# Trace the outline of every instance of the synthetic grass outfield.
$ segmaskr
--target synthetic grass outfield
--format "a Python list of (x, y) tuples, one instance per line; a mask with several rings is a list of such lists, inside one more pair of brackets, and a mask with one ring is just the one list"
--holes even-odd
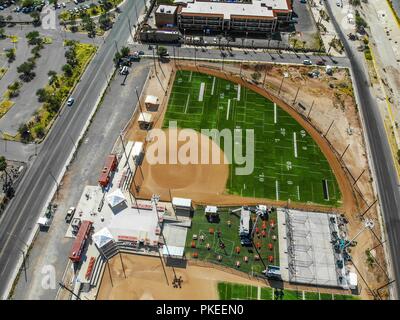
[(234, 283), (219, 282), (218, 285), (218, 292), (220, 300), (359, 300), (358, 296), (348, 295), (341, 295), (325, 293), (301, 291), (287, 290), (283, 290), (283, 296), (279, 294), (282, 291), (271, 288), (259, 287), (249, 285), (245, 285)]
[[(257, 253), (253, 247), (241, 247), (239, 235), (240, 212), (231, 214), (228, 208), (219, 208), (219, 215), (220, 221), (217, 223), (209, 223), (204, 215), (204, 208), (200, 207), (195, 210), (192, 220), (192, 225), (187, 234), (186, 245), (185, 251), (188, 258), (193, 258), (193, 253), (197, 252), (199, 260), (203, 260), (233, 268), (248, 273), (254, 272), (259, 273), (265, 269), (261, 261), (257, 261), (253, 258)], [(276, 224), (277, 220), (276, 210), (274, 210), (265, 222), (266, 228), (266, 236), (262, 238), (261, 233), (263, 221), (259, 219), (257, 225), (260, 231), (259, 236), (254, 234), (254, 244), (260, 243), (260, 249), (258, 250), (266, 265), (279, 265), (278, 229)], [(220, 239), (225, 245), (225, 249), (221, 249), (219, 245)], [(235, 248), (240, 246), (240, 254), (236, 253)], [(221, 230), (221, 234), (219, 240), (217, 235), (217, 230)], [(235, 267), (236, 261), (240, 262), (240, 268)], [(248, 263), (244, 262), (244, 256), (248, 256)], [(200, 235), (204, 235), (204, 241), (200, 241)], [(271, 251), (268, 246), (269, 242), (273, 245)], [(192, 241), (194, 241), (196, 248), (191, 247)], [(214, 234), (210, 234), (210, 228), (214, 229)], [(222, 261), (218, 261), (218, 254), (222, 257)], [(269, 262), (269, 256), (273, 256), (273, 261)], [(193, 235), (197, 235), (197, 240), (193, 240)], [(271, 227), (271, 221), (275, 224), (274, 228)], [(251, 219), (255, 218), (255, 214), (251, 214)], [(272, 240), (273, 235), (276, 235), (276, 240)], [(207, 249), (207, 242), (210, 246), (210, 250)], [(231, 226), (227, 225), (230, 220)]]
[[(163, 126), (168, 127), (169, 121), (176, 120), (179, 128), (192, 128), (198, 131), (202, 129), (230, 129), (233, 137), (235, 129), (254, 129), (255, 143), (255, 151), (254, 172), (250, 175), (243, 176), (235, 175), (236, 164), (230, 165), (230, 176), (226, 187), (229, 193), (250, 197), (283, 200), (290, 199), (297, 202), (309, 202), (333, 206), (340, 205), (341, 195), (335, 178), (326, 159), (312, 138), (289, 114), (269, 100), (250, 90), (223, 79), (199, 73), (187, 71), (177, 71), (176, 76), (165, 117)], [(323, 180), (327, 180), (328, 194), (325, 200), (323, 188)], [(245, 141), (245, 130), (242, 135), (243, 146)]]

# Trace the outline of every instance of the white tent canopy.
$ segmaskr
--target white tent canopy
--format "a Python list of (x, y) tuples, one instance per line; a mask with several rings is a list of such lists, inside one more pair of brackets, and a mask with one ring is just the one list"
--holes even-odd
[(108, 229), (108, 228), (105, 227), (103, 228), (94, 234), (93, 234), (92, 238), (98, 248), (100, 248), (102, 247), (111, 241), (113, 241), (113, 237), (111, 233)]
[(115, 191), (108, 195), (107, 196), (106, 198), (111, 207), (114, 207), (125, 201), (126, 201), (126, 199), (121, 190), (122, 189), (116, 189)]

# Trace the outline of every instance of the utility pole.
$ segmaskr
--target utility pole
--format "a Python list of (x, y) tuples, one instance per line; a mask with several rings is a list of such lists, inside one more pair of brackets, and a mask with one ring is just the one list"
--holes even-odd
[(298, 89), (296, 93), (295, 97), (293, 101), (293, 106), (295, 103), (297, 98), (300, 88), (299, 86)]
[(362, 218), (375, 204), (376, 204), (378, 200), (377, 199), (364, 211), (361, 215)]
[(328, 134), (334, 122), (334, 121), (333, 119), (329, 127), (324, 135), (325, 139)]
[(340, 157), (340, 159), (341, 161), (343, 157), (347, 151), (350, 145), (349, 143), (347, 146)]
[(310, 119), (310, 115), (315, 101), (314, 99), (308, 113), (307, 118)]
[(365, 172), (365, 168), (360, 175), (358, 177), (353, 184), (353, 187), (355, 185), (364, 173)]
[(81, 298), (77, 295), (70, 289), (61, 282), (59, 282), (59, 286), (64, 289), (68, 291), (69, 292), (79, 300), (81, 300)]
[(284, 80), (285, 77), (283, 75), (282, 80), (283, 81), (281, 81), (278, 93), (278, 97), (280, 94), (281, 90)]

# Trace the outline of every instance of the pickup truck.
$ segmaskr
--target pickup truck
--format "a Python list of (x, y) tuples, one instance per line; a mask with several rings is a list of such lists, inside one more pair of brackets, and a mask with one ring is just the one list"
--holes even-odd
[(68, 210), (66, 215), (65, 218), (66, 223), (70, 223), (70, 222), (72, 219), (74, 215), (76, 208), (74, 207), (70, 207), (69, 210)]

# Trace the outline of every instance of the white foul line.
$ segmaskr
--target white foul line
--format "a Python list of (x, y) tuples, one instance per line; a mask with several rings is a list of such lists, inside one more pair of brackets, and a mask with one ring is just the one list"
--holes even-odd
[(277, 107), (275, 102), (274, 104), (274, 122), (276, 125), (277, 121)]
[(213, 80), (211, 92), (211, 95), (215, 94), (214, 93), (215, 82), (216, 78), (214, 76)]
[(190, 94), (188, 94), (188, 95), (185, 108), (185, 112), (184, 112), (186, 115), (187, 111), (188, 105), (190, 97)]
[(205, 88), (205, 84), (203, 81), (200, 86), (199, 97), (198, 96), (198, 101), (201, 101), (199, 102), (203, 101), (203, 99)]
[(293, 132), (293, 136), (294, 148), (294, 155), (296, 159), (297, 157), (297, 143), (296, 136), (296, 132)]
[(240, 95), (241, 89), (241, 85), (238, 85), (237, 96), (237, 101), (240, 101)]
[(230, 105), (231, 99), (229, 99), (228, 102), (227, 113), (226, 120), (230, 119), (229, 118)]
[(276, 186), (276, 199), (278, 202), (279, 198), (279, 185), (277, 179), (275, 184)]

